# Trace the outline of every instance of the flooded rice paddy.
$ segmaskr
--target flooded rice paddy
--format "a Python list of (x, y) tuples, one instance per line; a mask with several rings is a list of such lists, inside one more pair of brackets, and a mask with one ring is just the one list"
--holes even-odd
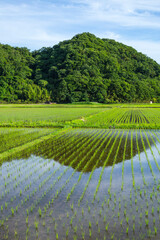
[[(129, 130), (77, 129), (67, 130), (54, 134), (42, 141), (33, 147), (25, 149), (15, 156), (11, 155), (1, 162), (0, 171), (0, 239), (51, 239), (87, 239), (156, 239), (160, 239), (160, 131)], [(22, 141), (24, 145), (30, 134), (34, 134), (34, 138), (49, 134), (49, 132), (42, 133), (42, 130), (37, 130), (29, 134), (28, 130), (24, 130), (9, 131), (3, 132), (3, 135), (8, 134), (3, 140), (12, 141), (8, 139), (15, 139), (13, 143)], [(1, 144), (1, 152), (8, 151), (10, 145)]]

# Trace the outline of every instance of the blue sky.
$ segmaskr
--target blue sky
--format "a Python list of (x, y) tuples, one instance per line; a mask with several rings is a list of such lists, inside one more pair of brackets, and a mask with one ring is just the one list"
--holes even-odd
[(92, 33), (101, 38), (110, 38), (133, 47), (143, 53), (160, 63), (160, 4), (159, 0), (107, 0), (36, 0), (4, 0), (0, 0), (0, 43), (9, 44), (12, 46), (26, 47), (32, 50), (39, 49), (42, 47), (52, 46), (63, 40), (71, 39), (76, 33), (88, 32)]

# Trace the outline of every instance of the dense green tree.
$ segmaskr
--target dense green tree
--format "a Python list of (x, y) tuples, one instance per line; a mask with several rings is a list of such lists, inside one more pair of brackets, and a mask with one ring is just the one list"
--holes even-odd
[[(33, 57), (31, 52), (26, 48), (14, 48), (8, 45), (4, 45), (0, 44), (0, 101), (12, 102), (23, 101), (21, 102), (28, 101), (35, 102), (44, 101), (48, 99), (48, 92), (46, 88), (47, 81), (41, 81), (36, 85), (32, 78), (33, 66), (35, 66), (35, 60)], [(43, 96), (41, 95), (43, 91)]]
[(160, 66), (153, 60), (132, 48), (125, 45), (109, 39), (100, 39), (89, 33), (85, 33), (77, 35), (70, 40), (61, 42), (51, 48), (44, 48), (36, 52), (36, 58), (40, 61), (36, 61), (35, 74), (35, 83), (37, 80), (36, 74), (39, 74), (40, 78), (48, 82), (45, 87), (52, 92), (52, 97), (54, 101), (59, 102), (94, 101), (103, 102), (121, 102), (144, 101), (149, 100), (154, 97), (159, 99), (160, 95), (159, 88), (159, 84)]
[(86, 101), (84, 102), (95, 101), (103, 103), (120, 102), (132, 102), (149, 101), (154, 98), (154, 101), (160, 101), (160, 65), (150, 58), (138, 52), (133, 48), (109, 39), (100, 39), (89, 33), (85, 33), (74, 36), (71, 40), (64, 41), (52, 47), (42, 48), (31, 53), (27, 48), (14, 48), (7, 45), (0, 44), (0, 101), (17, 102), (15, 101), (38, 102), (51, 100), (60, 103), (75, 102)]

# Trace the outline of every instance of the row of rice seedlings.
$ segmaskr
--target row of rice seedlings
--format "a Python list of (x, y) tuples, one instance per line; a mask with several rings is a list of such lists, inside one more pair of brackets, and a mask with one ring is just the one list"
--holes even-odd
[[(6, 174), (9, 173), (13, 172), (11, 171), (17, 168), (16, 165), (17, 167), (17, 162), (15, 161), (9, 162), (11, 163), (7, 162), (4, 161), (3, 164), (3, 170), (4, 170), (7, 169), (7, 173)], [(22, 164), (24, 164), (22, 161), (20, 164), (20, 168)], [(5, 178), (5, 172), (3, 171), (3, 175)], [(2, 166), (1, 167), (2, 169)]]
[[(94, 139), (100, 132), (99, 130), (95, 131), (94, 130), (94, 134), (90, 137), (91, 138), (85, 137), (80, 138), (80, 143), (77, 139), (76, 143), (73, 138), (72, 142), (72, 146), (70, 143), (70, 151), (68, 148), (67, 153), (67, 155), (65, 159), (65, 161), (63, 157), (61, 158), (59, 157), (58, 159), (61, 163), (62, 159), (65, 163), (65, 164), (69, 164), (71, 167), (70, 161), (73, 159), (77, 159), (80, 153), (80, 156), (82, 156), (82, 149), (86, 149), (90, 143), (92, 143)], [(73, 149), (74, 151), (71, 150)]]
[(4, 147), (5, 144), (13, 140), (13, 138), (14, 138), (21, 135), (25, 134), (28, 130), (24, 129), (15, 130), (13, 129), (9, 131), (4, 131), (4, 132), (0, 134), (0, 147), (1, 145), (0, 150), (1, 152), (1, 147)]
[[(3, 178), (4, 180), (6, 184), (5, 184), (6, 186), (10, 184), (14, 179), (14, 177), (13, 175), (16, 173), (17, 173), (17, 166), (16, 162), (13, 161), (12, 164), (7, 164), (6, 167), (3, 167)], [(4, 182), (2, 181), (1, 180), (0, 186), (0, 190), (1, 192), (3, 188), (4, 190)], [(21, 170), (21, 167), (25, 166), (25, 162), (24, 161), (22, 162), (18, 165), (19, 170), (20, 168)], [(6, 174), (4, 173), (5, 171), (6, 168)], [(13, 176), (12, 178), (9, 177), (12, 176)]]
[[(128, 222), (129, 218), (126, 214), (127, 214), (127, 202), (125, 202), (125, 198), (124, 197), (122, 204), (123, 202), (124, 208), (124, 216), (126, 220), (128, 230), (125, 231), (127, 232), (125, 233), (129, 234), (128, 229), (129, 231), (129, 227), (130, 229), (131, 227)], [(133, 232), (135, 232), (135, 215), (133, 215)], [(115, 196), (114, 203), (116, 207), (117, 202), (116, 199), (116, 193)], [(120, 214), (118, 210), (118, 222), (120, 222)], [(106, 227), (107, 231), (108, 233), (108, 223)], [(136, 187), (135, 189), (135, 193), (137, 196)], [(140, 214), (140, 218), (142, 218), (142, 214)], [(138, 207), (136, 207), (136, 208), (136, 213), (138, 210), (137, 211)], [(112, 217), (108, 216), (108, 220), (109, 219)], [(108, 201), (108, 206), (110, 209), (109, 203)], [(115, 215), (113, 212), (113, 217), (115, 217)], [(132, 198), (132, 194), (131, 197), (132, 202), (131, 203), (133, 202)], [(117, 208), (113, 207), (115, 208), (111, 210), (113, 210)], [(141, 230), (141, 226), (140, 224), (140, 228)], [(134, 211), (135, 210), (131, 211), (134, 212)], [(119, 200), (121, 199), (120, 197)], [(106, 198), (105, 201), (106, 203)], [(102, 204), (103, 206), (103, 203)]]
[(150, 122), (143, 110), (140, 110), (141, 118), (141, 123), (150, 123)]
[[(100, 162), (101, 159), (104, 154), (105, 148), (102, 148), (101, 150), (100, 146), (95, 152), (95, 154), (92, 156), (96, 156), (96, 153), (98, 153), (100, 150), (100, 154), (98, 158), (97, 156), (97, 160), (96, 163), (95, 163), (93, 168), (89, 176), (89, 178), (86, 184), (82, 194), (81, 195), (78, 201), (79, 201), (79, 203), (83, 200), (85, 193), (89, 184), (89, 182), (90, 182), (94, 172), (97, 167), (99, 162)], [(111, 135), (112, 131), (108, 132), (103, 141), (101, 144), (102, 147), (103, 145), (109, 137)]]
[[(33, 164), (28, 166), (28, 162), (24, 161), (21, 161), (17, 163), (15, 160), (16, 165), (15, 163), (15, 165), (14, 167), (11, 163), (10, 165), (12, 166), (12, 169), (8, 168), (10, 169), (7, 168), (6, 170), (8, 173), (7, 172), (5, 176), (3, 173), (3, 178), (5, 182), (5, 187), (11, 183), (13, 183), (14, 180), (18, 180), (16, 178), (21, 176), (23, 174), (24, 176), (24, 172), (27, 172), (29, 168), (30, 169), (33, 169), (31, 168), (35, 165), (36, 167), (36, 163), (33, 162)], [(23, 171), (21, 174), (21, 169), (23, 169)], [(18, 173), (18, 174), (16, 177), (15, 174)], [(4, 186), (4, 182), (2, 186), (3, 188)], [(8, 181), (5, 180), (9, 179), (8, 180)], [(41, 159), (40, 161), (42, 161)]]
[(143, 180), (144, 185), (146, 185), (146, 183), (144, 173), (142, 164), (140, 156), (140, 151), (138, 142), (138, 138), (137, 131), (136, 132), (136, 144), (138, 152), (139, 161), (141, 169), (141, 172)]
[[(75, 152), (71, 151), (71, 153), (67, 158), (65, 162), (65, 164), (69, 164), (72, 158), (76, 158), (77, 161), (82, 161), (82, 160), (84, 157), (86, 153), (86, 152), (90, 151), (90, 149), (93, 145), (94, 147), (95, 138), (97, 138), (101, 135), (104, 130), (99, 131), (99, 130), (95, 131), (94, 131), (91, 137), (86, 140), (87, 141), (82, 141), (82, 144), (81, 142), (76, 146), (75, 147)], [(73, 165), (72, 165), (70, 166), (75, 166)]]
[(142, 111), (147, 119), (148, 119), (148, 122), (152, 124), (153, 123), (160, 123), (160, 114), (159, 110), (151, 108), (149, 110), (147, 109), (143, 109)]
[(4, 142), (2, 141), (8, 138), (12, 138), (11, 137), (16, 134), (21, 134), (19, 133), (24, 132), (28, 130), (25, 128), (19, 128), (21, 129), (17, 128), (19, 129), (7, 128), (1, 128), (0, 131), (0, 135), (1, 137), (0, 142)]
[[(88, 126), (88, 124), (90, 125), (94, 124), (92, 125), (98, 125), (96, 126), (103, 124), (105, 121), (105, 124), (108, 124), (113, 121), (114, 118), (120, 114), (122, 114), (122, 113), (121, 109), (116, 109), (118, 108), (114, 109), (113, 109), (107, 111), (102, 112), (98, 114), (96, 114), (92, 116), (87, 117), (85, 122), (83, 124), (84, 125)], [(80, 121), (80, 124), (82, 124), (82, 123)], [(109, 111), (109, 115), (108, 112), (108, 111)]]
[[(2, 163), (6, 161), (6, 160), (10, 160), (14, 158), (12, 157), (16, 157), (17, 159), (23, 156), (24, 155), (28, 155), (29, 157), (31, 148), (32, 150), (37, 148), (37, 145), (35, 143), (39, 142), (39, 143), (43, 141), (44, 139), (49, 138), (50, 138), (50, 134), (46, 136), (46, 134), (42, 133), (44, 134), (40, 134), (36, 133), (38, 134), (37, 137), (35, 133), (33, 136), (33, 139), (30, 135), (30, 139), (26, 138), (25, 143), (24, 142), (19, 145), (20, 146), (12, 149), (11, 148), (11, 152), (5, 152), (1, 154), (0, 158), (0, 162)], [(53, 130), (52, 134), (55, 134), (56, 132), (57, 131)], [(31, 144), (33, 140), (33, 145), (31, 145)], [(15, 151), (12, 150), (16, 149), (15, 150)], [(38, 140), (39, 139), (41, 140)]]
[(123, 124), (128, 125), (133, 124), (133, 126), (138, 123), (140, 127), (142, 125), (150, 127), (152, 126), (147, 125), (151, 123), (151, 124), (155, 125), (160, 123), (159, 117), (159, 113), (157, 109), (156, 112), (152, 108), (151, 112), (145, 109), (126, 109), (123, 108), (119, 109), (113, 109), (109, 110), (110, 115), (109, 113), (108, 115), (108, 111), (102, 112), (96, 115), (86, 118), (86, 122), (85, 122), (82, 124), (81, 122), (80, 125), (92, 126), (107, 126), (110, 124)]
[(127, 231), (127, 230), (126, 229), (126, 231)]
[(129, 124), (132, 123), (130, 124), (140, 123), (138, 124), (143, 123), (148, 123), (148, 120), (147, 122), (145, 116), (143, 116), (143, 114), (140, 110), (134, 109), (130, 109), (132, 110), (125, 109), (125, 111), (123, 110), (122, 112), (124, 115), (123, 114), (121, 118), (118, 122), (116, 119), (115, 123), (125, 123)]
[(21, 134), (23, 135), (18, 135), (18, 136), (11, 139), (11, 141), (5, 142), (6, 143), (2, 146), (1, 144), (0, 152), (3, 152), (7, 150), (24, 144), (45, 135), (48, 134), (48, 131), (32, 130), (33, 131), (28, 130), (27, 133)]
[(113, 142), (109, 152), (105, 161), (104, 162), (101, 172), (99, 178), (97, 186), (95, 191), (93, 201), (91, 202), (94, 202), (100, 186), (103, 174), (107, 163), (112, 152), (114, 146), (120, 133), (120, 131), (118, 131), (118, 133), (115, 131), (114, 133), (109, 140), (107, 145), (109, 145), (109, 144), (111, 141), (115, 133), (116, 133), (117, 133), (116, 137), (115, 136), (114, 142)]
[(124, 184), (124, 168), (125, 156), (126, 152), (127, 142), (129, 130), (128, 129), (127, 133), (124, 146), (123, 157), (122, 170), (122, 179), (121, 190), (123, 190)]
[(118, 114), (118, 118), (115, 118), (115, 123), (118, 122), (116, 123), (121, 123), (126, 121), (127, 117), (126, 110), (124, 111), (123, 109), (122, 114), (120, 117)]
[[(151, 130), (154, 131), (155, 135), (156, 134), (158, 138), (158, 140), (160, 136), (160, 132), (158, 131)], [(159, 143), (160, 140), (158, 141)]]
[[(71, 176), (70, 176), (59, 190), (58, 189), (56, 193), (52, 198), (52, 202), (53, 204), (53, 200), (57, 198), (58, 198), (58, 196), (62, 191), (64, 188), (65, 186), (66, 188), (66, 186), (75, 173), (77, 169), (75, 169)], [(81, 162), (78, 164), (82, 164), (82, 160)], [(86, 164), (84, 167), (85, 169)], [(73, 161), (75, 161), (74, 159)], [(78, 166), (77, 167), (78, 169)]]
[(54, 135), (50, 137), (47, 141), (44, 140), (43, 142), (38, 145), (37, 149), (36, 149), (32, 152), (37, 155), (40, 155), (46, 158), (51, 158), (56, 155), (56, 152), (61, 152), (61, 150), (63, 147), (63, 145), (67, 143), (69, 146), (71, 137), (73, 137), (73, 134), (68, 134), (69, 129), (65, 131), (61, 131), (58, 135), (54, 136)]
[[(97, 116), (96, 123), (98, 120), (100, 124), (103, 123), (103, 122), (105, 118), (106, 123), (110, 123), (110, 122), (114, 121), (114, 119), (117, 115), (121, 114), (121, 110), (119, 109), (113, 109), (109, 111), (109, 115), (108, 112), (105, 112), (101, 113), (101, 117), (99, 118), (98, 114)], [(94, 115), (92, 121), (94, 122)], [(106, 116), (107, 114), (107, 118), (106, 120)]]
[[(23, 136), (29, 132), (33, 132), (33, 129), (32, 131), (30, 130), (24, 130), (24, 129), (20, 131), (13, 131), (10, 135), (6, 134), (7, 135), (2, 136), (2, 140), (0, 144), (0, 153), (1, 153), (7, 150), (8, 149), (12, 148), (12, 145), (16, 143), (16, 141), (19, 141), (19, 137), (22, 136)], [(14, 139), (15, 141), (12, 140)]]
[(134, 115), (134, 121), (133, 122), (138, 124), (141, 123), (141, 115), (139, 111), (134, 111), (133, 109)]
[(140, 134), (143, 147), (147, 161), (152, 175), (154, 179), (155, 182), (156, 178), (153, 171), (151, 164), (148, 158), (148, 157), (145, 146), (142, 134), (142, 132), (140, 129)]
[(111, 191), (112, 180), (112, 176), (115, 164), (116, 164), (117, 157), (119, 150), (119, 149), (121, 145), (122, 140), (124, 133), (124, 131), (123, 131), (120, 138), (116, 152), (114, 158), (112, 168), (110, 175), (110, 184), (108, 189), (108, 193), (112, 192)]
[(140, 114), (139, 110), (136, 110), (136, 111), (133, 109), (131, 109), (130, 118), (128, 123), (140, 123), (140, 115), (139, 112)]
[[(60, 151), (57, 148), (57, 146), (65, 147), (62, 145), (68, 145), (69, 147), (70, 140), (71, 142), (73, 138), (77, 136), (78, 136), (78, 132), (70, 130), (65, 132), (59, 136), (56, 136), (56, 139), (53, 135), (52, 139), (48, 139), (50, 140), (48, 141), (52, 140), (51, 143), (49, 142), (50, 146), (51, 144), (53, 149), (54, 149), (55, 153), (57, 153)], [(44, 142), (44, 145), (46, 145), (46, 142)]]
[[(49, 150), (51, 149), (49, 149), (43, 148), (39, 149), (39, 146), (36, 151), (39, 152), (40, 149), (42, 151), (40, 153), (43, 155), (44, 154)], [(53, 137), (52, 135), (51, 137)], [(61, 133), (60, 134), (61, 136)], [(44, 142), (45, 142), (45, 141), (44, 140)], [(41, 147), (41, 144), (40, 145)]]
[[(48, 193), (46, 192), (49, 192), (62, 177), (62, 175), (63, 177), (65, 173), (69, 170), (70, 166), (66, 168), (64, 172), (62, 172), (60, 176), (55, 180), (53, 184), (51, 184), (49, 188), (45, 189), (45, 194), (44, 196), (44, 193), (42, 194), (38, 201), (34, 202), (36, 203), (40, 202), (41, 199)], [(78, 168), (81, 163), (82, 165), (82, 160), (77, 166), (77, 167), (72, 174), (66, 181), (63, 185), (61, 189), (58, 191), (58, 189), (55, 195), (55, 196), (52, 197), (52, 203), (55, 197), (56, 198), (57, 198), (59, 194), (65, 186), (66, 186), (77, 170), (77, 168)], [(70, 164), (71, 165), (74, 163), (72, 162), (76, 162), (76, 158), (75, 160), (74, 158)], [(34, 203), (32, 205), (34, 208)], [(83, 147), (82, 148), (83, 150)], [(63, 166), (63, 163), (62, 164)]]
[(131, 118), (130, 122), (133, 123), (137, 123), (137, 124), (141, 123), (141, 117), (140, 112), (141, 111), (132, 109), (131, 112)]
[(132, 180), (133, 188), (135, 185), (135, 179), (134, 174), (133, 161), (133, 131), (131, 131), (131, 162), (132, 176)]
[[(10, 176), (14, 175), (12, 179), (8, 182), (5, 182), (5, 189), (6, 189), (7, 186), (11, 183), (12, 183), (12, 185), (9, 190), (8, 188), (7, 191), (5, 191), (5, 197), (7, 192), (8, 194), (10, 191), (11, 190), (15, 189), (14, 185), (15, 186), (16, 186), (17, 189), (18, 185), (22, 184), (24, 180), (25, 182), (26, 180), (26, 176), (24, 174), (24, 172), (21, 173), (21, 169), (18, 165), (17, 168), (18, 166), (18, 175), (16, 174), (15, 176), (14, 172), (9, 174), (11, 175)], [(34, 167), (38, 166), (37, 165), (37, 162), (34, 163), (27, 168), (28, 163), (25, 163), (25, 160), (24, 163), (23, 161), (24, 165), (22, 165), (24, 171), (26, 172), (32, 169), (33, 171)], [(23, 177), (25, 176), (25, 179), (24, 177), (20, 182), (19, 178), (23, 175)], [(17, 171), (16, 169), (15, 174)], [(15, 180), (15, 184), (14, 183)]]
[(139, 113), (137, 116), (137, 112), (135, 112), (132, 108), (131, 118), (131, 122), (135, 123), (139, 123)]
[[(65, 173), (66, 175), (66, 173), (70, 167), (69, 165), (57, 178), (50, 186), (47, 190), (45, 187), (45, 190), (43, 194), (40, 196), (44, 197), (44, 194), (45, 196), (47, 192), (51, 189), (53, 189), (53, 188), (58, 181), (60, 181), (60, 180)], [(52, 176), (56, 174), (55, 173), (61, 168), (61, 164), (56, 170), (55, 168), (55, 171), (50, 175), (47, 180), (43, 181), (40, 187), (40, 190), (44, 184), (46, 184), (47, 181), (48, 180), (52, 177), (50, 176), (54, 177)], [(63, 161), (62, 166), (64, 163)], [(72, 160), (75, 161), (75, 159)]]
[[(79, 239), (79, 236), (77, 234), (77, 225), (74, 226), (73, 224), (77, 214), (77, 210), (74, 209), (74, 207), (73, 202), (70, 206), (73, 214), (70, 219), (69, 221), (69, 214), (67, 210), (67, 220), (68, 218), (67, 222), (70, 222), (70, 228), (71, 228), (74, 235), (73, 237), (76, 239)], [(88, 225), (89, 233), (90, 238), (92, 235), (92, 225), (90, 220), (89, 223), (89, 227)], [(53, 218), (55, 225), (54, 231), (55, 229), (55, 234), (59, 233), (57, 231), (57, 227), (56, 229), (57, 224), (54, 218)], [(82, 239), (84, 239), (85, 235), (85, 233), (82, 228), (83, 224), (81, 227), (82, 235)], [(69, 235), (69, 228), (67, 228), (66, 232), (66, 236), (68, 239)], [(82, 207), (82, 211), (83, 221), (85, 221), (84, 215), (84, 211)], [(88, 211), (90, 214), (90, 206), (88, 206)], [(79, 218), (79, 224), (81, 224), (81, 218)], [(61, 227), (62, 227), (63, 224), (63, 228), (64, 226), (65, 228), (65, 224), (63, 223), (64, 224), (60, 223), (62, 224)], [(51, 212), (53, 211), (49, 212), (52, 214)], [(60, 217), (59, 219), (61, 220)], [(54, 214), (53, 215), (54, 217)]]
[[(92, 141), (92, 137), (91, 139), (88, 138), (87, 134), (84, 136), (83, 135), (79, 137), (80, 136), (75, 137), (70, 139), (70, 141), (67, 141), (67, 144), (64, 144), (63, 147), (63, 151), (57, 151), (57, 152), (54, 156), (55, 159), (58, 159), (59, 162), (63, 161), (64, 159), (65, 158), (69, 156), (71, 160), (71, 158), (72, 154), (76, 152), (77, 148), (78, 150), (80, 146), (81, 148), (82, 142), (85, 143), (89, 139), (90, 141)], [(86, 133), (89, 133), (91, 131), (86, 131)], [(66, 158), (68, 159), (67, 161), (70, 159)], [(71, 144), (70, 142), (71, 141)]]
[[(156, 139), (160, 143), (160, 139), (158, 138), (157, 134), (159, 135), (158, 132), (155, 133), (155, 132), (152, 131), (153, 135), (155, 136)], [(157, 133), (157, 134), (156, 134)]]
[(126, 113), (126, 117), (124, 122), (122, 121), (121, 123), (125, 123), (130, 124), (128, 123), (134, 122), (133, 113), (132, 108), (129, 112), (127, 109)]
[[(79, 136), (77, 131), (71, 131), (72, 133), (72, 135), (68, 134), (68, 132), (60, 138), (58, 139), (56, 138), (55, 140), (54, 138), (48, 143), (49, 147), (47, 152), (46, 150), (46, 154), (42, 154), (42, 155), (48, 157), (46, 158), (50, 158), (54, 157), (54, 159), (58, 159), (59, 162), (61, 162), (61, 158), (62, 158), (62, 162), (64, 159), (64, 157), (60, 157), (65, 155), (65, 159), (66, 157), (66, 151), (68, 155), (69, 149), (69, 148), (74, 149), (78, 143), (79, 142), (81, 143), (82, 139), (85, 143), (85, 139), (87, 139), (87, 136), (80, 136), (80, 138), (77, 136)], [(78, 139), (75, 141), (76, 137)], [(86, 131), (89, 132), (90, 132), (90, 130)], [(42, 144), (42, 148), (43, 150), (43, 146)], [(64, 139), (63, 137), (64, 136)], [(45, 142), (44, 143), (45, 145)]]
[[(70, 176), (67, 180), (66, 183), (62, 184), (64, 185), (60, 188), (62, 189), (59, 189), (59, 190), (56, 194), (52, 199), (57, 198), (60, 193), (64, 188), (66, 184), (67, 182), (68, 183), (71, 178), (73, 176), (74, 172), (73, 172), (72, 176)], [(86, 168), (86, 165), (89, 165), (87, 164), (83, 167)], [(74, 186), (75, 186), (75, 185), (74, 184)]]
[[(24, 189), (22, 193), (22, 187), (19, 194), (19, 197), (21, 197), (24, 191), (26, 195), (27, 193), (27, 192), (31, 187), (32, 183), (34, 183), (34, 180), (33, 182), (31, 181), (30, 182), (27, 186), (27, 181), (26, 183), (26, 187), (25, 185)], [(8, 199), (8, 204), (12, 204), (15, 199), (17, 203), (16, 196), (16, 194), (13, 198), (13, 195), (9, 201)], [(40, 179), (40, 177), (43, 177), (41, 176), (47, 172), (45, 170), (44, 172), (40, 174), (37, 178), (38, 179)], [(22, 201), (21, 199), (21, 203), (23, 202), (27, 202), (26, 201), (25, 195)], [(42, 169), (42, 164), (40, 167), (39, 165), (39, 170)], [(33, 174), (35, 174), (37, 172), (37, 168), (36, 168), (36, 172), (35, 170)], [(27, 177), (25, 176), (25, 181), (27, 180), (28, 176)], [(20, 207), (20, 204), (19, 204), (15, 207)], [(22, 181), (19, 183), (23, 183), (24, 178), (23, 180), (22, 178)], [(34, 167), (36, 167), (37, 164), (36, 162)], [(47, 170), (47, 171), (50, 170), (50, 166)], [(30, 177), (33, 175), (29, 174)], [(30, 180), (32, 179), (28, 179)]]
[[(160, 171), (160, 168), (155, 157), (152, 149), (148, 138), (146, 132), (144, 132), (144, 133), (146, 137), (147, 142), (153, 157), (156, 165), (159, 171)], [(153, 139), (153, 138), (152, 137), (152, 139)]]
[(125, 123), (129, 124), (130, 123), (133, 121), (132, 116), (132, 109), (131, 111), (127, 111), (127, 115), (126, 113), (127, 116), (125, 120)]
[[(25, 181), (27, 183), (26, 181), (31, 179), (31, 178), (35, 173), (36, 175), (37, 170), (41, 170), (44, 164), (44, 163), (37, 168), (37, 165), (35, 164), (38, 164), (36, 160), (34, 161), (36, 162), (33, 162), (32, 167), (32, 169), (30, 165), (29, 168), (30, 169), (34, 170), (28, 174), (25, 174), (25, 168), (21, 175), (19, 173), (19, 177), (22, 176), (24, 177), (20, 180), (19, 181), (17, 176), (15, 176), (15, 180), (18, 181), (18, 184), (16, 184), (18, 188), (18, 186), (19, 184), (24, 182)], [(40, 164), (42, 160), (40, 158), (39, 163)], [(35, 167), (35, 171), (34, 169)], [(20, 172), (20, 169), (19, 170)]]
[(126, 109), (125, 109), (118, 111), (114, 109), (115, 110), (113, 115), (112, 113), (112, 118), (107, 122), (112, 123), (114, 123), (121, 122), (123, 118), (126, 118), (125, 112), (126, 114)]
[[(146, 122), (144, 117), (143, 116), (142, 112), (139, 110), (132, 110), (135, 111), (136, 115), (137, 121), (138, 124), (145, 123)], [(133, 123), (134, 123), (134, 122), (133, 121)]]
[[(5, 183), (4, 185), (4, 181), (1, 189), (2, 192), (2, 190), (7, 188), (10, 183), (13, 183), (14, 180), (16, 180), (17, 176), (13, 176), (13, 178), (10, 177), (13, 175), (15, 174), (13, 173), (17, 173), (17, 169), (13, 171), (8, 173), (6, 177), (5, 175), (4, 178), (3, 176)], [(24, 161), (23, 165), (24, 164), (23, 166), (26, 167), (26, 163)], [(19, 174), (18, 174), (20, 177), (20, 166), (19, 169)], [(8, 181), (5, 180), (8, 179)]]
[[(150, 132), (149, 133), (150, 137), (151, 137), (153, 144), (154, 142), (154, 147), (155, 145), (157, 152), (158, 150), (158, 152), (160, 156), (160, 152), (155, 141), (152, 136)], [(160, 141), (157, 137), (153, 131), (152, 130), (152, 135), (153, 133), (156, 137), (156, 138), (160, 144)]]
[[(93, 160), (92, 157), (91, 157), (88, 162), (84, 165), (83, 169), (82, 169), (77, 182), (74, 184), (70, 192), (69, 194), (68, 192), (67, 199), (68, 200), (69, 200), (71, 196), (72, 195), (75, 188), (81, 179), (83, 174), (83, 171), (84, 173), (86, 168), (87, 170), (87, 168), (92, 161)], [(97, 138), (95, 138), (92, 144), (92, 148), (90, 145), (88, 145), (90, 149), (84, 156), (81, 160), (80, 163), (83, 163), (87, 158), (89, 154), (93, 152), (94, 155), (94, 151), (97, 147), (99, 143), (99, 141), (97, 141)], [(106, 131), (104, 130), (103, 130), (102, 134)]]

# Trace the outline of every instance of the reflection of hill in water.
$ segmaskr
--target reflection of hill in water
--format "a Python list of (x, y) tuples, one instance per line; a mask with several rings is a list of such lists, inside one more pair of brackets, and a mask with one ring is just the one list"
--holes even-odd
[[(103, 166), (106, 159), (108, 159), (106, 166), (112, 166), (116, 155), (116, 164), (122, 162), (123, 160), (125, 142), (126, 140), (127, 130), (106, 130), (92, 129), (88, 130), (84, 129), (74, 129), (61, 135), (52, 137), (46, 141), (43, 142), (37, 146), (33, 149), (28, 150), (22, 154), (17, 155), (17, 158), (27, 157), (33, 154), (39, 156), (43, 156), (44, 158), (53, 159), (65, 165), (66, 166), (70, 166), (79, 171), (83, 170), (84, 167), (87, 163), (87, 166), (84, 170), (84, 172), (88, 172), (92, 170), (96, 163), (96, 168)], [(125, 155), (125, 160), (131, 159), (131, 131), (129, 131), (127, 141)], [(138, 154), (137, 144), (136, 139), (136, 131), (132, 131), (133, 135), (132, 139), (133, 153), (133, 157)], [(140, 153), (144, 151), (143, 146), (141, 139), (140, 133), (141, 132), (137, 131), (137, 137), (139, 149)], [(148, 131), (146, 131), (147, 136), (151, 146), (155, 145), (153, 144), (152, 137), (156, 143), (157, 140), (155, 136), (151, 131), (152, 139), (150, 136)], [(145, 147), (147, 150), (149, 147), (144, 130), (142, 134)], [(120, 146), (119, 145), (121, 137), (122, 135), (122, 140)], [(115, 144), (114, 143), (116, 136), (117, 138)], [(112, 151), (110, 153), (111, 147)]]
[[(79, 163), (78, 171), (82, 171), (84, 167), (87, 163), (87, 166), (83, 172), (88, 172), (92, 170), (93, 166), (97, 163), (96, 167), (102, 167), (109, 154), (109, 157), (106, 166), (112, 166), (115, 159), (115, 155), (117, 155), (116, 160), (116, 164), (123, 161), (124, 149), (126, 139), (127, 131), (122, 131), (114, 130), (113, 129), (111, 133), (110, 130), (92, 130), (88, 131), (83, 129), (81, 130), (73, 130), (70, 132), (59, 138), (53, 138), (47, 141), (40, 145), (38, 149), (33, 151), (33, 154), (42, 156), (46, 158), (53, 159), (60, 162), (67, 166), (71, 165), (75, 169)], [(126, 149), (125, 154), (125, 160), (131, 159), (131, 131), (129, 131), (128, 134)], [(133, 149), (133, 157), (138, 154), (137, 144), (136, 139), (136, 131), (133, 131), (132, 143)], [(137, 137), (139, 149), (140, 153), (144, 151), (140, 133), (141, 132), (137, 131)], [(150, 148), (149, 147), (144, 131), (142, 131), (143, 140), (146, 149)], [(154, 144), (147, 130), (146, 133), (151, 146), (155, 145)], [(153, 133), (151, 134), (155, 142), (157, 141)], [(121, 137), (122, 135), (122, 140), (120, 146), (119, 145)], [(99, 132), (101, 134), (96, 137)], [(117, 136), (115, 144), (114, 141)], [(110, 151), (111, 147), (112, 148), (111, 154)], [(119, 147), (118, 153), (116, 152)], [(120, 132), (118, 138), (118, 132)], [(115, 145), (112, 149), (113, 144)], [(108, 144), (109, 140), (111, 142)]]

